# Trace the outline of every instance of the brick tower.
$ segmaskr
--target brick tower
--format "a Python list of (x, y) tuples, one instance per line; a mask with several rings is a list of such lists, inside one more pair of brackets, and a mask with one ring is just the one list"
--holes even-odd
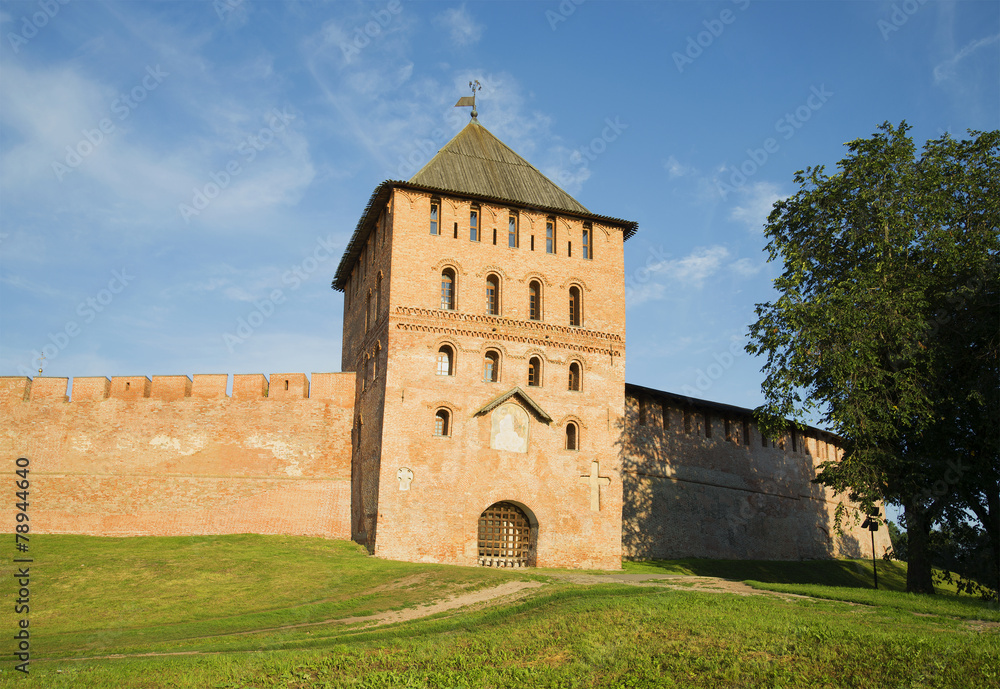
[(636, 223), (593, 214), (486, 130), (474, 116), (470, 122), (408, 181), (385, 181), (374, 191), (338, 267), (333, 287), (345, 294), (342, 367), (357, 374), (352, 439), (352, 537), (378, 556), (402, 560), (513, 567), (534, 565), (615, 569), (621, 566), (622, 499), (620, 440), (624, 422), (625, 330), (623, 242), (638, 230)]

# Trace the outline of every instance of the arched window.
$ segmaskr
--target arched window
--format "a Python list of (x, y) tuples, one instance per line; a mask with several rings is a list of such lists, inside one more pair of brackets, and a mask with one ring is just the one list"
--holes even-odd
[(499, 377), (500, 357), (498, 352), (491, 350), (485, 353), (484, 362), (484, 381), (489, 382), (499, 382)]
[(435, 416), (434, 436), (446, 437), (450, 435), (450, 412), (446, 409), (437, 409)]
[(537, 357), (533, 357), (529, 360), (528, 373), (528, 386), (537, 387), (541, 386), (542, 367), (541, 360)]
[(569, 322), (571, 326), (580, 326), (582, 321), (582, 300), (580, 288), (574, 285), (570, 287), (569, 294)]
[(478, 204), (473, 204), (470, 208), (470, 241), (480, 241), (480, 227), (479, 223), (480, 219), (480, 208)]
[(517, 248), (519, 243), (518, 230), (518, 217), (515, 212), (511, 212), (509, 216), (508, 229), (508, 244), (509, 248)]
[(440, 235), (440, 200), (436, 198), (432, 198), (430, 204), (430, 234), (435, 235)]
[(536, 280), (529, 282), (529, 318), (532, 320), (541, 320), (542, 308), (542, 293), (541, 284)]
[(579, 431), (575, 422), (568, 422), (566, 428), (565, 450), (579, 450)]
[(581, 387), (581, 370), (579, 362), (571, 362), (569, 369), (569, 373), (568, 390), (573, 391), (580, 391)]
[(442, 375), (449, 376), (453, 375), (454, 367), (454, 356), (452, 348), (447, 345), (443, 345), (438, 349), (437, 362), (437, 375)]
[(441, 278), (441, 310), (454, 310), (456, 301), (455, 298), (455, 271), (449, 267), (443, 270)]
[(492, 315), (498, 315), (500, 311), (500, 281), (497, 275), (492, 274), (487, 276), (486, 287), (487, 314)]
[(556, 225), (554, 216), (546, 219), (546, 252), (550, 254), (556, 254)]

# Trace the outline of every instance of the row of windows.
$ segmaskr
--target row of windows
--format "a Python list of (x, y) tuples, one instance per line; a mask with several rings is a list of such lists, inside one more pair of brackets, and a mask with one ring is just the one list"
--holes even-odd
[[(482, 216), (479, 204), (474, 203), (470, 206), (468, 227), (470, 241), (482, 242)], [(439, 198), (432, 198), (430, 203), (429, 222), (430, 235), (442, 235), (442, 225), (441, 202)], [(546, 217), (545, 244), (546, 254), (557, 254), (557, 225), (555, 216)], [(519, 215), (516, 211), (509, 211), (507, 244), (508, 248), (520, 248)], [(591, 223), (585, 222), (582, 229), (580, 246), (582, 259), (593, 259), (593, 231)], [(566, 243), (566, 255), (572, 257), (573, 248), (572, 240)], [(492, 240), (494, 245), (498, 244), (498, 231), (493, 227)], [(459, 231), (458, 223), (454, 222), (453, 235), (457, 240)], [(535, 251), (534, 235), (530, 235), (530, 250)]]
[[(501, 371), (501, 356), (498, 350), (488, 350), (483, 356), (483, 381), (488, 382), (499, 382)], [(455, 372), (455, 354), (453, 348), (449, 345), (442, 345), (439, 349), (437, 355), (437, 375), (452, 376)], [(542, 364), (541, 357), (530, 357), (528, 364), (527, 377), (528, 385), (532, 387), (542, 387)], [(574, 361), (569, 364), (568, 381), (568, 391), (580, 391), (582, 380), (582, 369), (579, 362)]]
[[(456, 274), (454, 268), (445, 268), (441, 275), (440, 309), (445, 310), (455, 310), (457, 301)], [(501, 315), (501, 277), (492, 273), (487, 276), (485, 284), (485, 292), (486, 314), (491, 315)], [(530, 320), (542, 320), (543, 309), (542, 286), (539, 280), (531, 280), (528, 286), (528, 316)], [(578, 285), (570, 285), (568, 302), (569, 326), (580, 326), (583, 321), (583, 308), (582, 291)]]
[[(445, 408), (440, 408), (435, 412), (434, 427), (434, 435), (441, 437), (450, 437), (452, 434), (451, 412)], [(580, 450), (580, 433), (579, 428), (576, 422), (571, 421), (566, 424), (565, 435), (564, 449), (569, 450)]]

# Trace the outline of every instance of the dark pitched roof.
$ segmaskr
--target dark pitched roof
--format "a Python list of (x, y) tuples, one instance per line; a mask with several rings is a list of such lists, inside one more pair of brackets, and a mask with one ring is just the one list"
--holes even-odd
[(639, 230), (636, 222), (592, 213), (513, 151), (474, 119), (408, 181), (385, 180), (372, 193), (338, 266), (332, 285), (337, 291), (343, 291), (352, 269), (378, 219), (380, 209), (387, 203), (394, 188), (409, 189), (445, 195), (462, 196), (489, 203), (505, 204), (522, 209), (573, 216), (620, 228), (626, 241)]
[(551, 423), (553, 419), (519, 387), (515, 387), (507, 392), (502, 394), (491, 401), (472, 415), (475, 416), (488, 413), (509, 399), (515, 396), (519, 398), (537, 415), (539, 419), (546, 423)]
[(590, 214), (588, 210), (487, 130), (475, 118), (467, 125), (409, 180), (411, 184), (448, 190), (459, 193), (507, 200), (529, 205), (578, 213)]

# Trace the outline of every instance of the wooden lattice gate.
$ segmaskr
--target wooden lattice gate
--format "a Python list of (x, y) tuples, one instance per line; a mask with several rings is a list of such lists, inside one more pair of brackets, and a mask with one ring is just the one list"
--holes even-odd
[(527, 567), (533, 550), (532, 535), (532, 527), (525, 513), (517, 506), (508, 502), (500, 502), (494, 504), (482, 513), (479, 520), (478, 535), (478, 561), (481, 566), (500, 567)]

